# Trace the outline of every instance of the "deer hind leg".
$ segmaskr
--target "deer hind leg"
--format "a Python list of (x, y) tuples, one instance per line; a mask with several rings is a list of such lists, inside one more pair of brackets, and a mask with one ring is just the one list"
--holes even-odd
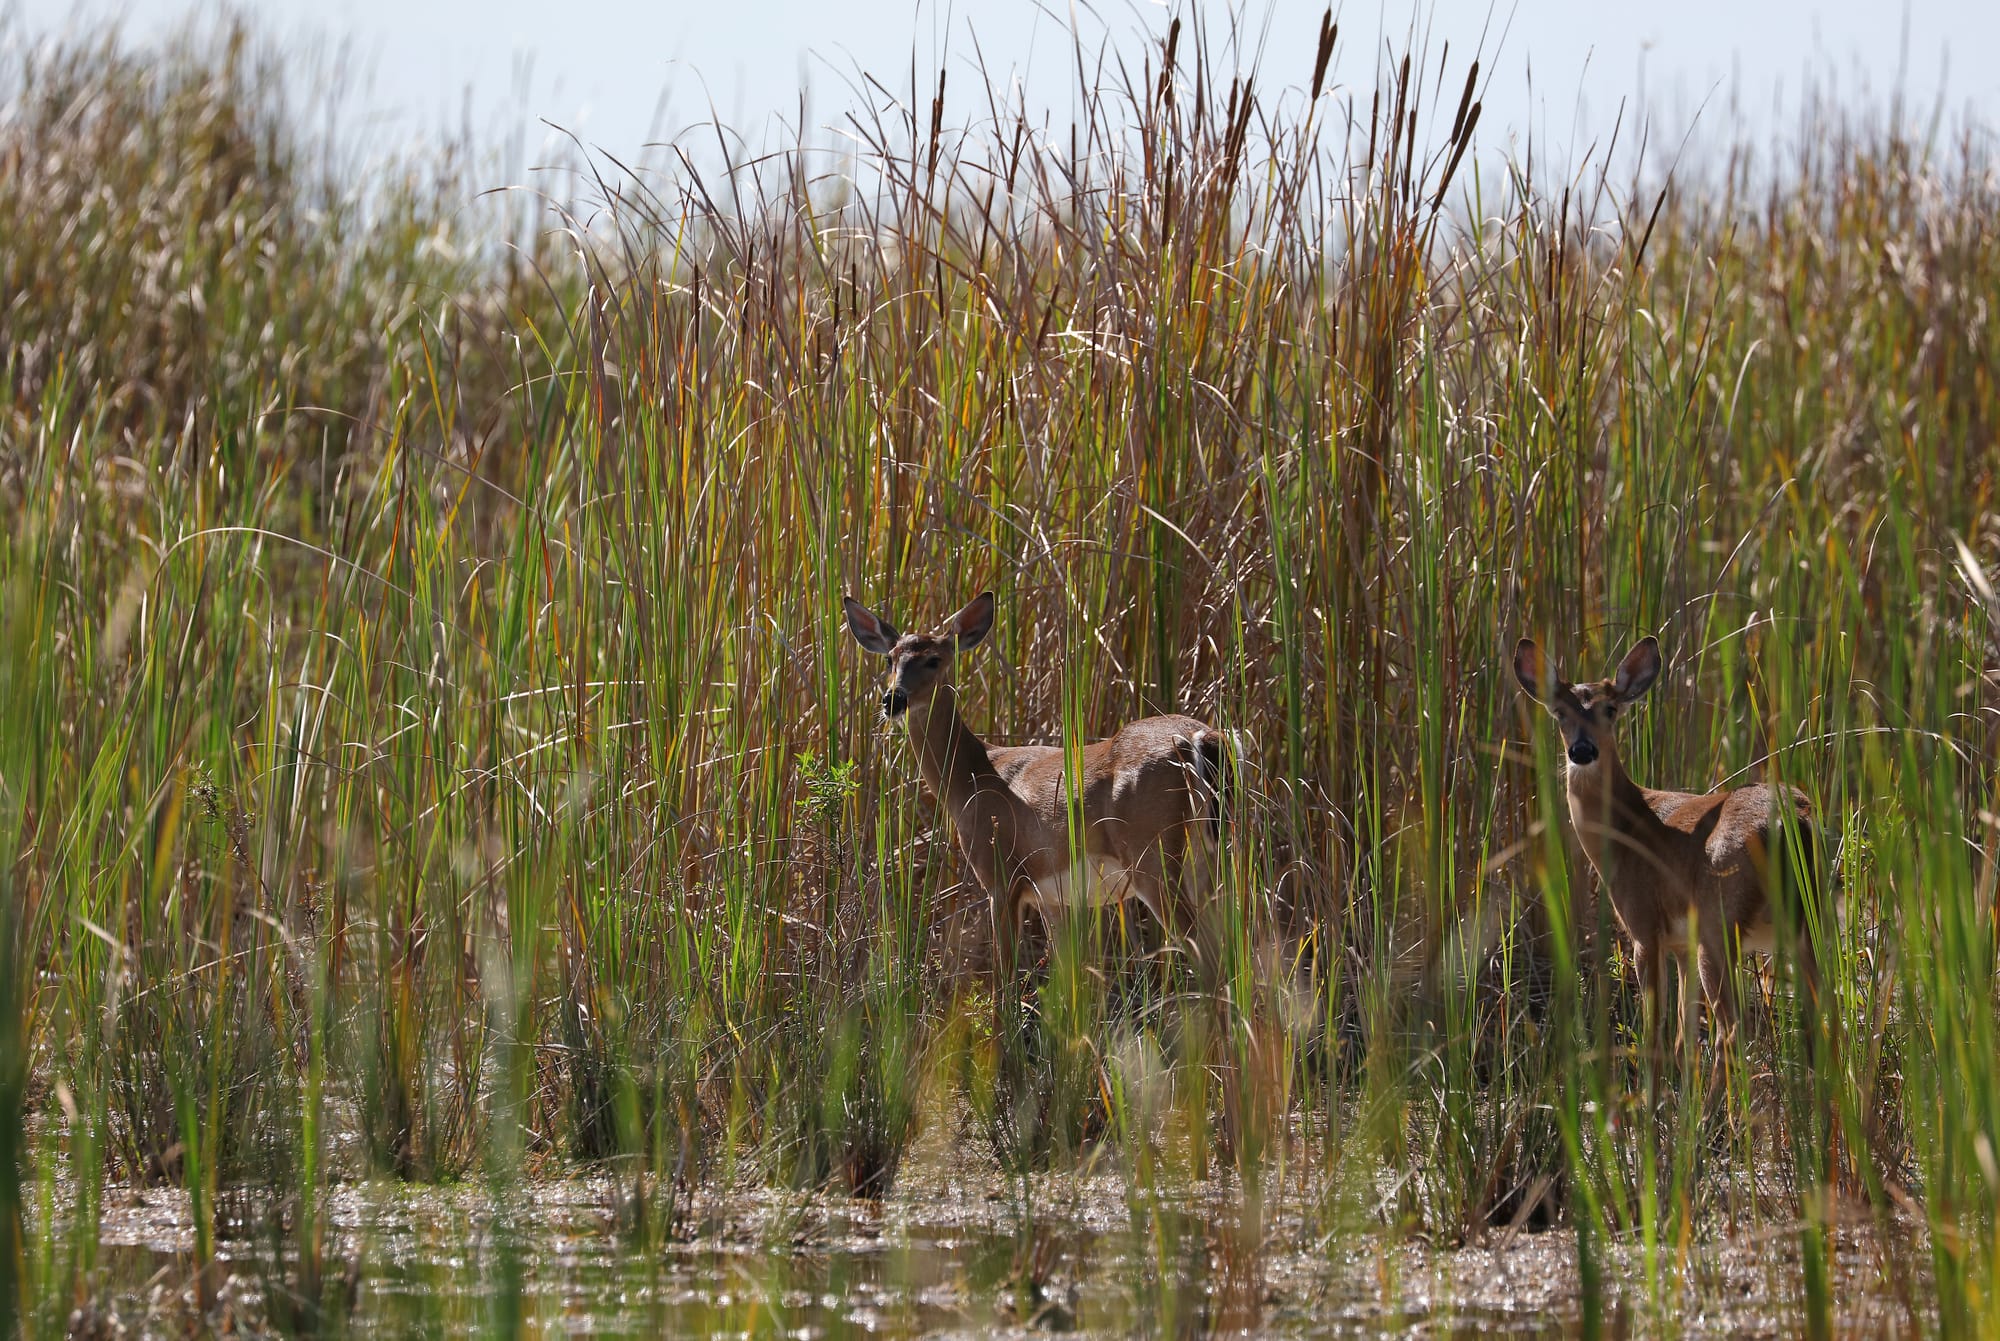
[[(1125, 928), (1130, 912), (1128, 901), (1135, 900), (1146, 908), (1158, 925), (1161, 947), (1170, 943), (1176, 932), (1177, 920), (1162, 866), (1156, 852), (1149, 851), (1136, 859), (1121, 863), (1122, 885), (1117, 901), (1120, 926)], [(1130, 948), (1129, 929), (1123, 943)]]
[(1703, 995), (1709, 1009), (1713, 1031), (1714, 1055), (1708, 1090), (1711, 1105), (1721, 1099), (1724, 1091), (1729, 1060), (1733, 1056), (1738, 1014), (1735, 994), (1736, 956), (1731, 954), (1721, 919), (1717, 917), (1713, 931), (1704, 926), (1695, 954)]
[[(1792, 952), (1792, 989), (1801, 1036), (1803, 1057), (1809, 1072), (1816, 1075), (1823, 1064), (1838, 1064), (1839, 1048), (1837, 1015), (1827, 995), (1805, 908), (1796, 906), (1792, 911), (1789, 941)], [(1781, 933), (1777, 941), (1781, 947), (1786, 939)]]
[(1151, 912), (1166, 936), (1170, 937), (1178, 931), (1177, 911), (1173, 904), (1166, 866), (1159, 848), (1154, 846), (1123, 866), (1127, 891)]
[(1833, 1092), (1834, 1077), (1825, 1074), (1826, 1069), (1836, 1072), (1841, 1063), (1841, 1048), (1836, 1011), (1826, 995), (1810, 933), (1801, 916), (1793, 938), (1794, 949), (1792, 990), (1810, 1099), (1821, 1125), (1820, 1178), (1830, 1188), (1861, 1190), (1850, 1176), (1850, 1165), (1845, 1153), (1846, 1140)]
[(1774, 835), (1765, 878), (1765, 891), (1774, 919), (1774, 947), (1789, 947), (1792, 952), (1792, 987), (1807, 1069), (1816, 1071), (1822, 1059), (1821, 1035), (1824, 1030), (1831, 1044), (1835, 1020), (1824, 997), (1820, 968), (1811, 935), (1812, 913), (1827, 914), (1827, 888), (1818, 859), (1813, 827), (1804, 821), (1786, 825)]
[(1208, 855), (1203, 852), (1199, 843), (1190, 843), (1187, 849), (1175, 853), (1159, 843), (1150, 848), (1130, 867), (1133, 893), (1152, 911), (1161, 928), (1164, 943), (1183, 943), (1198, 963), (1206, 959), (1200, 913), (1207, 900)]
[(1704, 935), (1697, 949), (1696, 957), (1703, 998), (1707, 1003), (1720, 1042), (1734, 1037), (1737, 1014), (1735, 992), (1734, 961), (1720, 935)]

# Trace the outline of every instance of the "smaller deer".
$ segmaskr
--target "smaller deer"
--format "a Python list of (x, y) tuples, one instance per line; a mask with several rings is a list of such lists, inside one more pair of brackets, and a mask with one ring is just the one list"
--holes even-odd
[[(1658, 642), (1649, 635), (1631, 648), (1612, 677), (1592, 684), (1567, 684), (1548, 675), (1543, 654), (1532, 640), (1521, 639), (1514, 653), (1514, 671), (1523, 689), (1553, 715), (1566, 743), (1568, 804), (1572, 822), (1632, 947), (1648, 1013), (1658, 1028), (1665, 954), (1685, 963), (1692, 949), (1703, 994), (1724, 1038), (1734, 1030), (1736, 962), (1743, 951), (1773, 952), (1778, 925), (1792, 930), (1794, 962), (1811, 1004), (1818, 1005), (1818, 966), (1807, 930), (1806, 900), (1819, 898), (1814, 830), (1808, 801), (1796, 788), (1755, 785), (1700, 794), (1643, 789), (1625, 772), (1613, 727), (1618, 716), (1647, 693), (1662, 669)], [(1817, 1009), (1807, 1016), (1806, 1046), (1813, 1048)], [(1799, 844), (1796, 862), (1786, 844)]]
[(1205, 897), (1220, 831), (1227, 759), (1221, 735), (1191, 716), (1154, 716), (1131, 722), (1107, 739), (1085, 746), (1075, 764), (1082, 791), (1079, 829), (1073, 838), (1064, 749), (1044, 746), (987, 747), (959, 715), (952, 675), (955, 657), (976, 647), (993, 627), (997, 606), (990, 590), (972, 600), (933, 635), (903, 634), (850, 597), (843, 602), (848, 626), (862, 648), (889, 659), (889, 687), (882, 700), (884, 717), (906, 719), (923, 782), (949, 813), (956, 840), (990, 900), (999, 984), (1012, 982), (1022, 910), (1034, 906), (1048, 924), (1074, 901), (1094, 906), (1137, 896), (1171, 934), (1193, 924), (1194, 904)]

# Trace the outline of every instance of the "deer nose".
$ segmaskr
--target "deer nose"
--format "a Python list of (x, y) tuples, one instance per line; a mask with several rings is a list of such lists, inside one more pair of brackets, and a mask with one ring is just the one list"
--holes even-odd
[(1595, 763), (1600, 753), (1595, 743), (1587, 738), (1580, 738), (1569, 746), (1567, 754), (1570, 762), (1580, 767)]
[(885, 693), (882, 700), (882, 709), (885, 717), (895, 717), (903, 713), (908, 705), (907, 694), (898, 686)]

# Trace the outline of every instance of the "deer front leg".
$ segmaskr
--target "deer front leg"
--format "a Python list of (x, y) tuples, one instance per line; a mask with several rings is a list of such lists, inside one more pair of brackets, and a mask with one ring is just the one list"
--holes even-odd
[(1015, 977), (1020, 923), (1020, 893), (1017, 882), (1003, 877), (998, 859), (996, 830), (986, 830), (975, 840), (961, 830), (961, 848), (979, 884), (987, 893), (993, 940), (994, 998), (997, 1007)]
[(1024, 1006), (1018, 972), (1023, 897), (1019, 882), (1006, 884), (995, 883), (988, 886), (994, 946), (992, 996), (992, 1025), (999, 1056), (998, 1084), (1010, 1103), (1023, 1092), (1034, 1047), (1032, 1030)]
[(1016, 974), (1019, 931), (1019, 905), (1011, 890), (989, 889), (989, 902), (994, 948), (994, 989), (996, 1000), (1012, 983)]
[(1634, 939), (1633, 961), (1641, 989), (1641, 1034), (1655, 1063), (1665, 1055), (1666, 1031), (1667, 1022), (1664, 1013), (1664, 958), (1657, 942)]

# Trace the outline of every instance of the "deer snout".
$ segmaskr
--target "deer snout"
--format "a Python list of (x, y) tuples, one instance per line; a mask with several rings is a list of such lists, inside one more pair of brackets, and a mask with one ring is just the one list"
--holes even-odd
[(901, 686), (896, 686), (887, 691), (882, 697), (882, 710), (885, 718), (893, 718), (902, 714), (908, 708), (908, 696)]
[(1568, 746), (1567, 757), (1572, 764), (1581, 767), (1592, 765), (1599, 758), (1599, 750), (1595, 743), (1588, 736), (1580, 736)]

